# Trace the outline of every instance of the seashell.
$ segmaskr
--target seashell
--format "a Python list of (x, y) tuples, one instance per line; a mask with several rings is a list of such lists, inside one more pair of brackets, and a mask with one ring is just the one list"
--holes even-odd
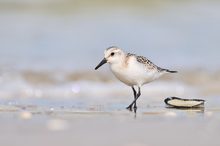
[(177, 108), (193, 108), (200, 107), (204, 105), (205, 100), (199, 99), (186, 99), (175, 97), (169, 97), (165, 99), (164, 102), (169, 106)]

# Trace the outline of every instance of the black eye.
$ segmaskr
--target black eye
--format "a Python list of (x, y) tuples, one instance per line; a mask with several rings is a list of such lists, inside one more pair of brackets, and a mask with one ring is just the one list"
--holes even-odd
[(114, 56), (115, 53), (113, 52), (112, 51), (111, 56)]

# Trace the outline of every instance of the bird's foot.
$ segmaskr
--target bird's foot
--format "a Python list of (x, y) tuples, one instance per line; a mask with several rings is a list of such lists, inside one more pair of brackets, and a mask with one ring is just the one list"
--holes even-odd
[(136, 103), (133, 108), (134, 109), (134, 113), (136, 113), (137, 109)]
[(134, 110), (135, 114), (137, 110), (137, 106), (135, 104), (133, 108), (132, 106), (134, 105), (130, 105), (127, 107), (125, 108), (129, 110), (129, 111), (133, 111)]
[(132, 108), (134, 109), (134, 110), (135, 115), (137, 111), (137, 107)]
[(130, 111), (132, 111), (132, 105), (130, 105), (127, 107), (125, 108), (128, 109)]
[(136, 103), (135, 103), (133, 108), (136, 109), (137, 109)]

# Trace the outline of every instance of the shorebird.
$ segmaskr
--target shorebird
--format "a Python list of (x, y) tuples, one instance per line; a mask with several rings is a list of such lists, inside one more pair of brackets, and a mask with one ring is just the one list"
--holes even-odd
[[(175, 73), (178, 71), (173, 71), (159, 67), (146, 58), (147, 57), (140, 56), (133, 54), (124, 52), (123, 50), (118, 47), (114, 46), (110, 46), (112, 47), (107, 48), (104, 53), (104, 59), (95, 67), (95, 71), (96, 70), (104, 64), (109, 63), (111, 71), (115, 76), (119, 80), (132, 88), (134, 96), (134, 100), (131, 103), (127, 108), (128, 109), (132, 111), (132, 106), (135, 112), (136, 112), (137, 107), (136, 102), (139, 97), (140, 97), (141, 93), (141, 89), (140, 89), (143, 85), (151, 82), (157, 79), (163, 75), (167, 73)], [(138, 89), (138, 92), (136, 92), (135, 87), (136, 85)]]

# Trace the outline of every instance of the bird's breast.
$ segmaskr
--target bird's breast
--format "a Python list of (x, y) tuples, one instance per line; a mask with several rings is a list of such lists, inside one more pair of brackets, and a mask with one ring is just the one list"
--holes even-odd
[(110, 66), (110, 67), (113, 73), (116, 77), (118, 79), (122, 82), (128, 85), (129, 86), (139, 85), (142, 81), (141, 79), (141, 75), (142, 73), (138, 70), (134, 68), (132, 68), (128, 66), (128, 67), (116, 65), (114, 65)]
[(157, 73), (153, 71), (149, 71), (143, 66), (138, 66), (137, 64), (135, 65), (125, 67), (121, 65), (110, 65), (110, 68), (113, 73), (116, 77), (118, 79), (122, 82), (130, 86), (132, 86), (136, 85), (140, 86), (146, 83), (148, 83), (156, 79), (157, 77)]

